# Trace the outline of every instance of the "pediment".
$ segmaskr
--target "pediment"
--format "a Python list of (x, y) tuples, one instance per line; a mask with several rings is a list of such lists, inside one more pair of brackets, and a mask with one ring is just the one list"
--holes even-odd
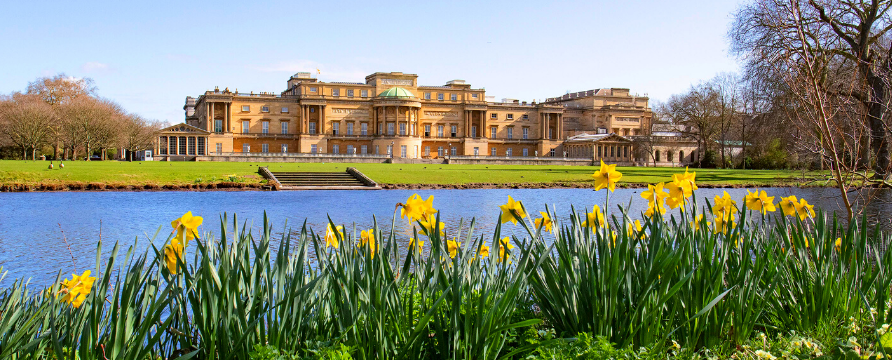
[(210, 134), (210, 132), (194, 126), (183, 123), (173, 125), (163, 129), (159, 132), (164, 133), (190, 133), (198, 135), (205, 135)]

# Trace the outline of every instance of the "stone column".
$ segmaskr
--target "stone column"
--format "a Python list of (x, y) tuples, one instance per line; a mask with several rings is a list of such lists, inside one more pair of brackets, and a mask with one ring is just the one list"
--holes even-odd
[(215, 113), (214, 104), (209, 102), (208, 104), (209, 106), (210, 111), (209, 114), (209, 123), (212, 127), (215, 122), (215, 116), (214, 111)]
[(320, 130), (319, 134), (323, 135), (326, 133), (325, 122), (326, 121), (325, 116), (325, 105), (320, 105), (319, 124)]

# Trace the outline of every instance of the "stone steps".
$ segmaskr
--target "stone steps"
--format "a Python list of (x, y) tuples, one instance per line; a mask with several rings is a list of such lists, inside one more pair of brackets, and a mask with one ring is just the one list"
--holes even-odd
[(359, 178), (359, 176), (349, 172), (269, 172), (272, 180), (279, 183), (279, 188), (283, 190), (333, 189), (381, 189), (376, 184), (371, 186)]

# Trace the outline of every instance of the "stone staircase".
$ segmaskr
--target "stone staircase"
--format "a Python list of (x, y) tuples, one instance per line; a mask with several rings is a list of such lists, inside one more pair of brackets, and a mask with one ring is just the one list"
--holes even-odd
[(272, 172), (265, 168), (261, 168), (260, 173), (265, 177), (270, 180), (270, 184), (277, 184), (276, 188), (280, 190), (375, 190), (382, 189), (376, 183), (354, 168), (349, 168), (344, 172)]

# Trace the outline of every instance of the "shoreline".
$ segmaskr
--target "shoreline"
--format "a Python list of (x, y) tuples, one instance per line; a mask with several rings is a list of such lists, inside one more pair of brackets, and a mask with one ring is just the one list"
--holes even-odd
[[(267, 191), (277, 191), (273, 185), (261, 183), (238, 183), (232, 182), (189, 184), (124, 184), (82, 183), (77, 182), (58, 184), (54, 183), (44, 184), (0, 184), (0, 192), (64, 192), (68, 191), (79, 192), (118, 191)], [(592, 182), (555, 182), (551, 183), (478, 183), (456, 184), (379, 184), (382, 190), (464, 190), (487, 189), (588, 189), (593, 188)], [(765, 184), (708, 184), (698, 184), (698, 188), (764, 188), (768, 187), (781, 188), (786, 187), (809, 188), (823, 188), (828, 186), (813, 184), (798, 185), (789, 183)], [(647, 183), (623, 183), (617, 184), (617, 188), (630, 189), (647, 189)]]

